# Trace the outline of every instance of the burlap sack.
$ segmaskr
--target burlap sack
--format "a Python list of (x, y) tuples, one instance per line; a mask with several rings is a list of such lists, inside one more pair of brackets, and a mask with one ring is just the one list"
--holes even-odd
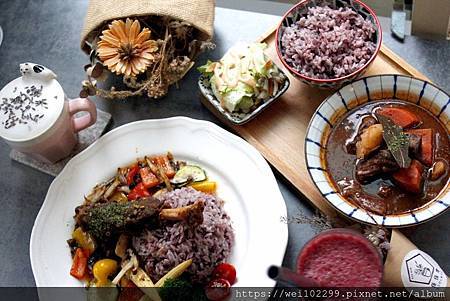
[(199, 30), (201, 33), (200, 39), (204, 40), (208, 40), (212, 39), (213, 31), (215, 0), (90, 0), (84, 26), (81, 37), (81, 44), (82, 50), (86, 40), (90, 43), (93, 38), (92, 32), (100, 26), (114, 19), (137, 16), (153, 15), (164, 16), (168, 16), (178, 20), (186, 21)]

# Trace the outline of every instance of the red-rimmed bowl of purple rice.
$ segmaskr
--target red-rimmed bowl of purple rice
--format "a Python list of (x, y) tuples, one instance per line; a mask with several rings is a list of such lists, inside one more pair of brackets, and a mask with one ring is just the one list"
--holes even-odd
[(354, 80), (363, 74), (374, 60), (379, 51), (382, 41), (382, 30), (376, 14), (365, 4), (358, 0), (304, 0), (292, 7), (284, 16), (276, 32), (276, 47), (279, 58), (288, 71), (295, 77), (312, 86), (327, 89), (335, 89)]

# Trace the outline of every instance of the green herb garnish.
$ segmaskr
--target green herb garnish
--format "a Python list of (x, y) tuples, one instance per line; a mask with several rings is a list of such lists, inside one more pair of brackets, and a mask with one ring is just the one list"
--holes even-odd
[(124, 226), (125, 222), (124, 215), (127, 211), (129, 206), (126, 204), (121, 204), (112, 202), (106, 206), (97, 207), (93, 208), (90, 214), (89, 232), (96, 237), (102, 237), (112, 229), (116, 228), (120, 228)]
[(409, 167), (411, 163), (411, 159), (408, 155), (409, 145), (409, 136), (405, 133), (401, 127), (397, 125), (388, 117), (376, 114), (377, 118), (383, 127), (383, 137), (386, 143), (389, 150), (400, 167), (401, 168), (405, 168)]

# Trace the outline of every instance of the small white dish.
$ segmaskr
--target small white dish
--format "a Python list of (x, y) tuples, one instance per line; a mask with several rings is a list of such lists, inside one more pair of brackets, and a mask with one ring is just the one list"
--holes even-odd
[(30, 243), (30, 258), (37, 287), (80, 287), (84, 284), (69, 275), (72, 262), (69, 248), (66, 242), (71, 236), (74, 224), (73, 217), (75, 207), (83, 203), (83, 196), (87, 194), (94, 185), (107, 179), (113, 175), (117, 167), (127, 165), (137, 158), (150, 154), (159, 154), (171, 151), (177, 159), (184, 160), (200, 165), (207, 171), (209, 177), (218, 183), (217, 195), (225, 201), (225, 210), (230, 215), (235, 233), (235, 242), (229, 261), (236, 266), (238, 280), (235, 286), (242, 287), (272, 287), (276, 283), (265, 275), (269, 265), (281, 265), (287, 245), (288, 235), (287, 225), (279, 220), (281, 216), (287, 216), (286, 207), (274, 176), (269, 166), (256, 149), (242, 139), (209, 122), (180, 117), (165, 119), (140, 121), (127, 124), (111, 131), (70, 161), (51, 185), (33, 227)]

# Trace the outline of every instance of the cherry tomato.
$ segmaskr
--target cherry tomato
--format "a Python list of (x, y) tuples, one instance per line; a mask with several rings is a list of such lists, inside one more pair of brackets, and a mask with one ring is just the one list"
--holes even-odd
[(216, 279), (209, 282), (209, 283), (205, 289), (205, 293), (207, 298), (212, 301), (221, 301), (226, 299), (231, 293), (231, 286), (229, 282), (227, 280), (223, 279)]
[(236, 271), (233, 265), (232, 265), (228, 263), (220, 263), (214, 270), (212, 274), (212, 279), (224, 279), (228, 281), (231, 285), (235, 283), (236, 279)]

